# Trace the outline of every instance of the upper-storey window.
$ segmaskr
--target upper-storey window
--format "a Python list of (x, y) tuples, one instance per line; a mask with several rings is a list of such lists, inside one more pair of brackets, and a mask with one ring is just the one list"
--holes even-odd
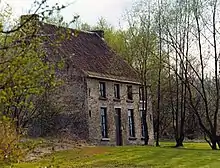
[(100, 97), (106, 98), (106, 87), (105, 82), (101, 82), (99, 83)]
[(114, 97), (118, 99), (120, 99), (120, 85), (118, 84), (114, 84)]
[(132, 89), (132, 85), (128, 85), (130, 86), (127, 86), (127, 96), (128, 100), (133, 100)]
[(139, 99), (142, 100), (143, 100), (143, 87), (140, 87), (139, 90)]

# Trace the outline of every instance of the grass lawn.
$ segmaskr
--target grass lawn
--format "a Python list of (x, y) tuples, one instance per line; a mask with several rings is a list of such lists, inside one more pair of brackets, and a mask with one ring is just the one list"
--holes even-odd
[(180, 148), (178, 149), (170, 147), (173, 143), (162, 143), (161, 147), (137, 146), (113, 147), (85, 147), (77, 149), (65, 151), (58, 152), (44, 157), (37, 161), (25, 163), (21, 163), (13, 165), (14, 168), (45, 168), (50, 166), (58, 168), (82, 168), (86, 167), (103, 168), (119, 167), (130, 168), (134, 167), (159, 168), (178, 168), (176, 167), (195, 168), (201, 167), (206, 168), (220, 168), (220, 151), (212, 151), (206, 143), (186, 143), (184, 148)]

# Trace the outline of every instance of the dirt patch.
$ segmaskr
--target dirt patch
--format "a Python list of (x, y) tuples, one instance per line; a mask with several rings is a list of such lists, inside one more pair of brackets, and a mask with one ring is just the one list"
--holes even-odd
[(85, 142), (81, 141), (76, 142), (74, 141), (70, 141), (66, 142), (58, 140), (50, 140), (38, 146), (32, 150), (28, 153), (25, 159), (25, 161), (33, 161), (38, 159), (44, 156), (45, 155), (53, 153), (59, 151), (70, 150), (79, 148), (83, 147), (88, 146)]

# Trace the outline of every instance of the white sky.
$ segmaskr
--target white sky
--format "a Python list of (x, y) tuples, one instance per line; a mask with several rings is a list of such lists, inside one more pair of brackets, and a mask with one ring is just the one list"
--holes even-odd
[[(129, 8), (134, 0), (48, 0), (48, 4), (52, 6), (54, 4), (57, 2), (60, 4), (64, 4), (64, 5), (68, 3), (73, 2), (73, 4), (67, 8), (62, 11), (62, 15), (63, 15), (66, 21), (68, 21), (72, 19), (74, 14), (79, 14), (82, 21), (92, 25), (96, 24), (96, 23), (100, 17), (104, 17), (109, 23), (115, 26), (118, 26), (122, 16), (126, 8)], [(34, 0), (0, 0), (1, 1), (0, 5), (1, 5), (6, 2), (7, 3), (12, 7), (13, 11), (13, 13), (17, 16), (28, 13), (28, 11), (31, 7), (32, 3), (33, 4)]]

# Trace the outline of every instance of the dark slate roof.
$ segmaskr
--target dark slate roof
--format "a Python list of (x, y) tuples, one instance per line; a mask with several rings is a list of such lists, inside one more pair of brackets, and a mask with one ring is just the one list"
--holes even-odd
[(80, 31), (68, 28), (58, 27), (54, 25), (43, 23), (41, 26), (42, 33), (49, 37), (51, 42), (56, 42), (57, 38), (64, 37), (64, 40), (60, 39), (60, 45), (58, 46), (59, 50), (59, 54), (62, 54), (62, 56), (71, 59), (71, 63), (76, 67), (81, 70), (90, 77), (104, 78), (106, 79), (123, 81), (132, 82), (139, 82), (138, 74), (130, 65), (114, 52), (98, 34), (94, 32)]

